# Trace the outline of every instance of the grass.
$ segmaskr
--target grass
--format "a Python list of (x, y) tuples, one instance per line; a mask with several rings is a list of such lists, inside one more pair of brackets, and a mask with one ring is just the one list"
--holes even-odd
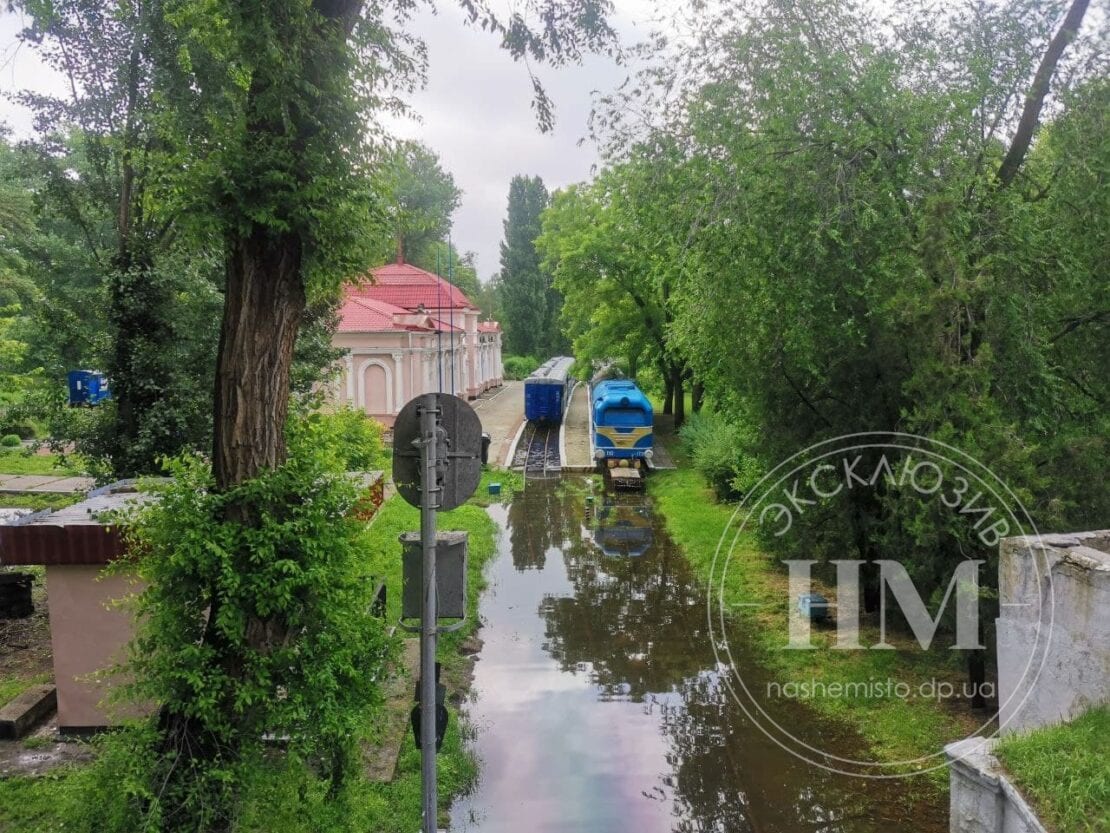
[(30, 454), (21, 449), (2, 449), (0, 453), (0, 474), (23, 475), (36, 475), (75, 476), (81, 473), (70, 466), (62, 465), (60, 456), (52, 454)]
[[(385, 785), (360, 781), (354, 784), (345, 802), (334, 802), (321, 791), (319, 781), (310, 777), (304, 765), (278, 759), (265, 764), (243, 788), (244, 800), (237, 833), (321, 833), (334, 830), (372, 830), (376, 833), (408, 833), (420, 829), (421, 809), (420, 755), (407, 728), (394, 781)], [(440, 530), (466, 530), (469, 534), (467, 605), (468, 616), (465, 627), (440, 639), (439, 654), (449, 695), (460, 695), (469, 683), (467, 661), (458, 650), (461, 643), (472, 635), (478, 623), (478, 598), (485, 585), (484, 568), (496, 550), (496, 526), (483, 507), (489, 503), (488, 482), (501, 482), (503, 499), (519, 486), (519, 475), (501, 471), (488, 471), (473, 498), (458, 509), (438, 515)], [(88, 812), (80, 804), (85, 800), (90, 768), (71, 767), (43, 777), (0, 779), (0, 832), (5, 833), (45, 833), (72, 829), (72, 812)], [(386, 581), (388, 592), (387, 621), (396, 621), (400, 613), (401, 587), (400, 533), (419, 529), (419, 512), (396, 495), (385, 502), (370, 524), (368, 532), (368, 556), (375, 574)], [(452, 708), (451, 721), (437, 764), (440, 805), (445, 808), (453, 796), (466, 789), (477, 777), (477, 762), (464, 745), (468, 730)], [(368, 736), (374, 735), (375, 725), (367, 725)]]
[(23, 493), (19, 494), (0, 494), (0, 506), (7, 508), (24, 508), (36, 511), (47, 509), (56, 510), (70, 505), (82, 499), (83, 495), (79, 493), (66, 494), (56, 493)]
[(995, 752), (1015, 782), (1047, 822), (1059, 833), (1102, 833), (1110, 828), (1110, 706), (1105, 705), (1089, 711), (1072, 722), (1006, 738), (998, 746)]
[(48, 675), (40, 674), (29, 677), (16, 677), (0, 679), (0, 706), (4, 705), (34, 685), (49, 682), (50, 678)]
[[(946, 652), (921, 652), (910, 649), (910, 641), (888, 634), (887, 639), (899, 649), (892, 651), (785, 650), (789, 593), (786, 573), (751, 537), (741, 538), (734, 547), (723, 587), (724, 603), (735, 607), (736, 631), (746, 633), (761, 665), (769, 671), (772, 679), (861, 686), (890, 678), (916, 686), (934, 678), (952, 683), (958, 692), (963, 683), (962, 668), (953, 665)], [(813, 697), (804, 701), (817, 712), (841, 722), (863, 737), (875, 758), (894, 763), (941, 750), (944, 744), (969, 735), (979, 724), (969, 709), (951, 707), (926, 698), (869, 697), (871, 696)], [(679, 448), (673, 447), (678, 469), (653, 473), (647, 484), (670, 534), (701, 578), (708, 580), (720, 538), (730, 522), (735, 507), (718, 504), (702, 476), (686, 463)], [(926, 791), (947, 790), (947, 769), (940, 767), (929, 771)], [(833, 646), (834, 631), (814, 628), (811, 642), (820, 649)], [(861, 624), (861, 643), (866, 646), (880, 642), (878, 629)], [(814, 581), (814, 590), (832, 599), (836, 593)]]

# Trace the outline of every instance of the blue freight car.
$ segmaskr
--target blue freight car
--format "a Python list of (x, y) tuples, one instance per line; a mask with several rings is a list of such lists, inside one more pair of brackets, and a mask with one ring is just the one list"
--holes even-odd
[(562, 421), (563, 415), (569, 403), (569, 392), (574, 381), (568, 372), (574, 360), (570, 357), (555, 357), (546, 362), (524, 381), (525, 418), (532, 422), (557, 424)]
[(600, 462), (608, 460), (627, 460), (639, 465), (651, 459), (653, 455), (653, 410), (649, 400), (632, 381), (625, 379), (611, 379), (596, 383), (591, 389), (591, 429), (593, 433), (594, 457)]

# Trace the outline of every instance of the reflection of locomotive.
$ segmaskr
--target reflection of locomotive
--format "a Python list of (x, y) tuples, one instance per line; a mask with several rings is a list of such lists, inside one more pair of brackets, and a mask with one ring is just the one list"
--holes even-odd
[(653, 435), (653, 411), (649, 400), (630, 379), (606, 379), (594, 383), (591, 387), (591, 429), (593, 433), (594, 457), (597, 461), (628, 461), (633, 465), (638, 466), (652, 457)]
[(604, 555), (611, 556), (627, 556), (634, 557), (643, 555), (653, 543), (653, 531), (650, 507), (642, 497), (619, 494), (605, 494), (600, 497), (600, 504), (593, 511), (593, 540)]

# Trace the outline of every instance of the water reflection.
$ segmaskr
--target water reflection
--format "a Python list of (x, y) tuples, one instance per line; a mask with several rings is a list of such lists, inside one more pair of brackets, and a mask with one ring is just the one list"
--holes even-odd
[[(452, 830), (498, 831), (749, 831), (761, 833), (875, 833), (897, 829), (943, 831), (943, 807), (915, 808), (912, 824), (902, 786), (836, 776), (792, 758), (751, 725), (723, 688), (707, 634), (704, 592), (642, 496), (598, 496), (587, 513), (580, 481), (531, 483), (508, 510), (490, 510), (506, 528), (500, 558), (491, 568), (491, 588), (482, 601), (484, 647), (475, 673), (476, 701), (471, 708), (483, 770), (477, 789), (452, 807)], [(830, 730), (800, 709), (789, 717), (800, 733), (827, 741)]]

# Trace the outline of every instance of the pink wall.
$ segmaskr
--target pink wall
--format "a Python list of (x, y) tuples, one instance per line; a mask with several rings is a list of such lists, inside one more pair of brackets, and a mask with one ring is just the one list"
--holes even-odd
[(80, 729), (116, 725), (122, 718), (144, 713), (134, 707), (126, 709), (105, 700), (109, 691), (119, 680), (106, 684), (103, 679), (108, 671), (125, 659), (125, 649), (133, 634), (133, 620), (129, 610), (118, 605), (119, 601), (141, 591), (143, 586), (130, 577), (105, 573), (101, 566), (70, 566), (48, 565), (45, 571), (60, 729)]

